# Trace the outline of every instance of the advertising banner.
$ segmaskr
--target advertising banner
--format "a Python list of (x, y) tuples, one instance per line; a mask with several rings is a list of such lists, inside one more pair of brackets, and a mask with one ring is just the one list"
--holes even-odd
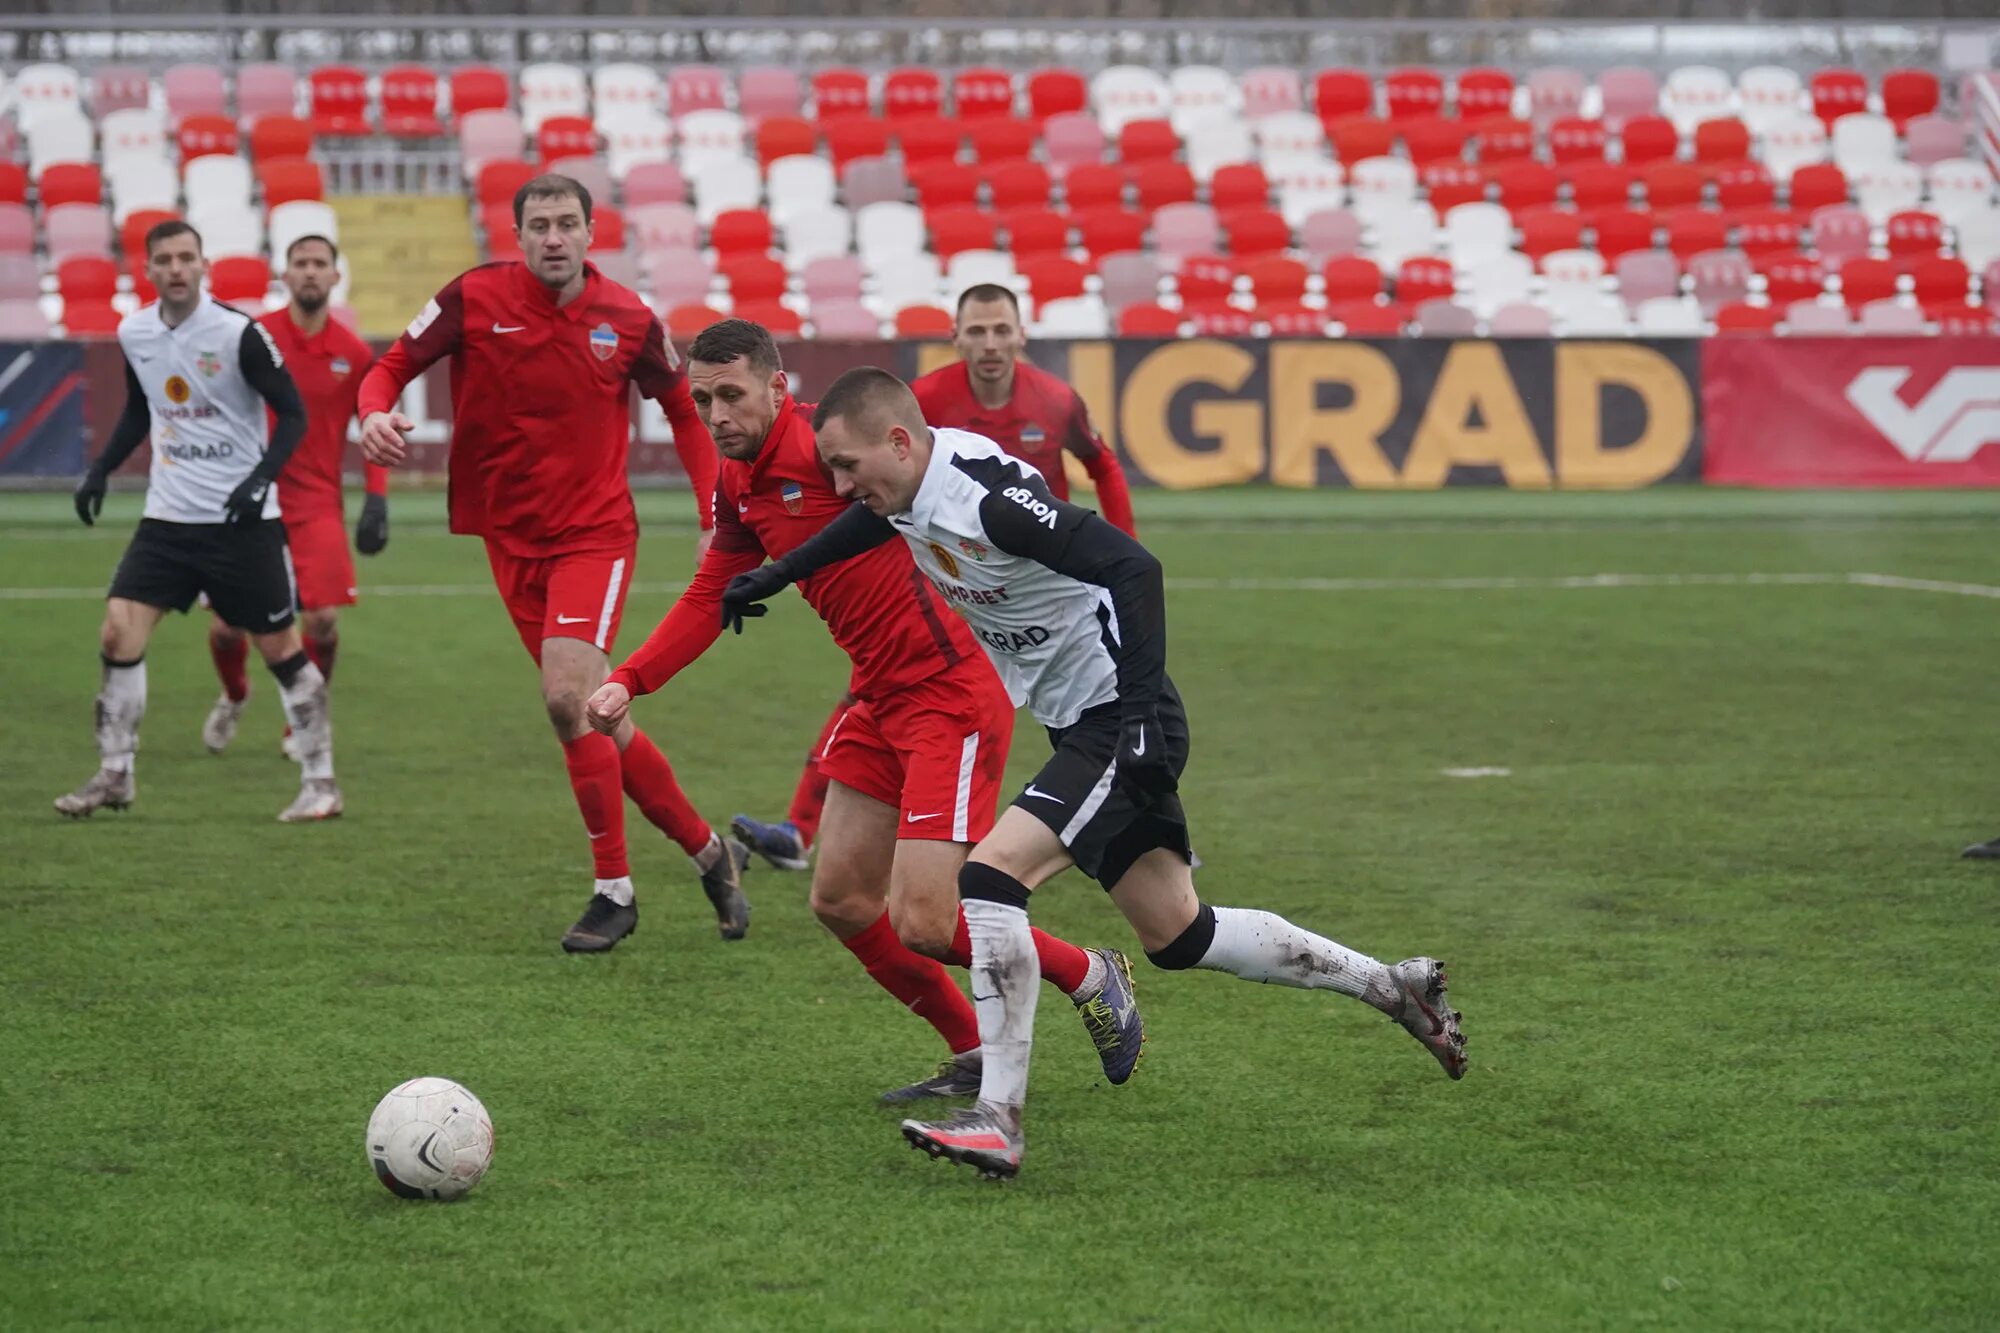
[(79, 476), (85, 467), (85, 383), (81, 345), (73, 343), (0, 343), (0, 476)]

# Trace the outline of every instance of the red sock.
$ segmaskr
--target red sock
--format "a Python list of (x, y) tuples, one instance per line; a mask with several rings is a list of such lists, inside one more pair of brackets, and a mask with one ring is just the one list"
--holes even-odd
[[(1031, 927), (1043, 978), (1068, 995), (1084, 984), (1088, 975), (1090, 959), (1088, 952), (1080, 947)], [(951, 951), (943, 961), (956, 967), (970, 967), (971, 951), (968, 928), (962, 908), (959, 913)]]
[(310, 659), (319, 669), (329, 683), (333, 674), (338, 643), (337, 634), (323, 638), (305, 637), (303, 641), (305, 651)]
[(597, 879), (617, 879), (630, 875), (623, 822), (624, 812), (619, 782), (620, 758), (616, 743), (609, 737), (593, 732), (563, 743), (570, 782), (591, 843)]
[(227, 633), (211, 628), (209, 635), (209, 644), (215, 668), (227, 698), (234, 702), (240, 702), (248, 697), (248, 680), (246, 666), (249, 646), (247, 636)]
[(803, 846), (810, 847), (814, 839), (828, 790), (829, 780), (820, 773), (818, 760), (834, 730), (852, 702), (852, 696), (843, 696), (828, 719), (808, 756), (786, 818), (799, 831)]
[(854, 937), (842, 941), (880, 986), (937, 1029), (955, 1055), (979, 1048), (980, 1042), (975, 1011), (941, 963), (912, 952), (898, 938), (885, 911), (878, 920)]
[(710, 825), (695, 810), (679, 786), (665, 756), (644, 732), (635, 728), (631, 740), (619, 757), (624, 792), (638, 805), (645, 817), (692, 857), (707, 847), (714, 835)]

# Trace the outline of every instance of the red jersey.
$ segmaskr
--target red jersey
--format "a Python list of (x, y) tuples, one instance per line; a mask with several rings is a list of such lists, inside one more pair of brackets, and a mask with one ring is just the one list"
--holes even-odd
[[(852, 506), (839, 497), (817, 450), (809, 406), (786, 398), (757, 458), (752, 463), (722, 458), (715, 499), (716, 535), (691, 584), (652, 635), (609, 677), (636, 696), (653, 692), (702, 654), (721, 632), (721, 597), (730, 579), (800, 545)], [(799, 583), (800, 590), (854, 664), (851, 692), (865, 700), (879, 699), (964, 662), (990, 665), (964, 620), (948, 608), (916, 566), (905, 542), (889, 542), (853, 559), (834, 564)]]
[[(258, 321), (271, 335), (299, 391), (307, 412), (307, 432), (279, 476), (280, 505), (287, 519), (343, 516), (342, 463), (362, 381), (374, 357), (370, 349), (355, 333), (329, 318), (320, 333), (309, 335), (300, 329), (288, 307), (265, 314)], [(386, 494), (386, 469), (370, 464), (364, 466), (368, 492)]]
[(584, 289), (562, 306), (522, 261), (492, 263), (468, 271), (439, 291), (365, 378), (358, 407), (362, 415), (391, 410), (405, 385), (433, 362), (449, 355), (454, 416), (449, 469), (450, 530), (483, 536), (514, 557), (537, 558), (566, 552), (623, 550), (636, 541), (637, 527), (628, 478), (631, 384), (664, 407), (698, 500), (713, 492), (716, 451), (696, 412), (678, 358), (657, 318), (636, 294), (587, 265)]
[(997, 409), (983, 407), (971, 388), (968, 365), (961, 360), (914, 380), (911, 386), (929, 425), (967, 430), (988, 437), (1009, 453), (1040, 470), (1056, 498), (1069, 499), (1069, 484), (1062, 457), (1065, 449), (1079, 459), (1095, 483), (1104, 516), (1129, 535), (1136, 535), (1128, 488), (1115, 454), (1096, 433), (1082, 399), (1065, 381), (1026, 362), (1017, 363), (1009, 402)]

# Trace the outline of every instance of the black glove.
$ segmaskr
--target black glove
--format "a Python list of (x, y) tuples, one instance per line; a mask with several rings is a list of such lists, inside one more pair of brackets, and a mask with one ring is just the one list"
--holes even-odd
[(231, 525), (254, 524), (262, 519), (265, 499), (271, 483), (253, 473), (242, 481), (224, 502), (225, 522)]
[(94, 526), (96, 517), (100, 514), (107, 491), (107, 478), (94, 467), (87, 471), (74, 494), (74, 501), (77, 514), (80, 520), (87, 525)]
[(771, 562), (752, 571), (735, 576), (726, 587), (722, 600), (722, 626), (741, 635), (744, 619), (764, 616), (768, 609), (760, 604), (784, 589), (792, 581), (781, 562)]
[(1115, 764), (1116, 780), (1134, 797), (1149, 804), (1177, 791), (1177, 781), (1168, 752), (1165, 735), (1156, 709), (1150, 707), (1124, 714)]
[(370, 493), (365, 496), (355, 535), (356, 547), (363, 556), (371, 556), (379, 553), (386, 547), (389, 537), (388, 511), (386, 497)]

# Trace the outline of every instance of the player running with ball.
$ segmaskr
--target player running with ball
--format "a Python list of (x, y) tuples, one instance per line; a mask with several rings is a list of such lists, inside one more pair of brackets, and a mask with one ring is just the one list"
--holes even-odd
[(972, 624), (1013, 695), (1048, 728), (1055, 753), (966, 860), (958, 881), (971, 941), (973, 993), (984, 1054), (979, 1103), (940, 1121), (905, 1120), (901, 1131), (914, 1146), (1001, 1178), (1017, 1173), (1023, 1152), (1022, 1116), (1037, 995), (1037, 966), (1026, 908), (1032, 890), (1072, 863), (1108, 890), (1157, 967), (1222, 971), (1252, 981), (1340, 991), (1389, 1015), (1417, 1038), (1455, 1080), (1465, 1073), (1464, 1039), (1447, 998), (1443, 964), (1423, 956), (1389, 966), (1261, 910), (1211, 906), (1198, 898), (1191, 876), (1189, 834), (1176, 789), (1190, 746), (1185, 714), (1165, 668), (1165, 608), (1161, 566), (1140, 544), (1091, 512), (1054, 497), (1041, 475), (978, 434), (929, 428), (909, 387), (884, 370), (849, 371), (831, 385), (813, 417), (819, 448), (841, 495), (861, 502), (784, 558), (735, 579), (725, 594), (725, 615), (745, 612), (786, 585), (903, 536), (924, 575)]

